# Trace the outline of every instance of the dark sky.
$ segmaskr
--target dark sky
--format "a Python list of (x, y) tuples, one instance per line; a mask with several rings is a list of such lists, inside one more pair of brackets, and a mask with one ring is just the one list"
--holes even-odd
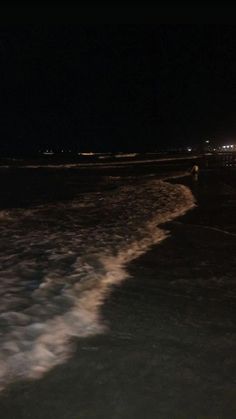
[(157, 149), (164, 146), (191, 144), (208, 137), (220, 139), (236, 136), (236, 27), (227, 25), (143, 25), (103, 25), (1, 26), (0, 31), (0, 83), (1, 87), (0, 104), (1, 117), (0, 132), (1, 149), (15, 150), (20, 149), (38, 149), (49, 146), (99, 150)]

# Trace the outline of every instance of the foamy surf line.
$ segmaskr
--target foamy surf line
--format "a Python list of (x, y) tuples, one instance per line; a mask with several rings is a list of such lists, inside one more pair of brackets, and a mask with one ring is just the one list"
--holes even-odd
[(72, 337), (80, 338), (104, 332), (105, 328), (100, 313), (101, 306), (112, 289), (112, 285), (121, 283), (128, 277), (126, 269), (129, 262), (146, 252), (154, 245), (165, 239), (168, 234), (160, 225), (174, 219), (194, 207), (194, 199), (190, 190), (182, 185), (173, 185), (160, 180), (146, 180), (126, 184), (113, 191), (87, 194), (69, 203), (36, 207), (31, 210), (11, 210), (0, 221), (1, 266), (3, 267), (0, 276), (0, 386), (3, 390), (7, 385), (17, 380), (36, 379), (57, 365), (66, 361), (73, 353)]

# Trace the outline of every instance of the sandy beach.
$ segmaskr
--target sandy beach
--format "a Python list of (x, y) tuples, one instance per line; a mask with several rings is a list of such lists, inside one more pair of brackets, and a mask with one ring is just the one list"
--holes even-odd
[(56, 368), (37, 381), (19, 382), (7, 388), (0, 396), (0, 415), (2, 419), (155, 419), (233, 419), (236, 415), (235, 357), (236, 349), (235, 309), (236, 245), (236, 229), (235, 218), (236, 202), (235, 171), (222, 171), (218, 172), (206, 171), (200, 174), (198, 181), (188, 177), (172, 181), (189, 186), (196, 198), (197, 207), (178, 219), (162, 227), (170, 232), (167, 238), (128, 266), (129, 278), (119, 286), (115, 287), (102, 308), (102, 316), (108, 330), (102, 335), (76, 340), (76, 352), (68, 362)]

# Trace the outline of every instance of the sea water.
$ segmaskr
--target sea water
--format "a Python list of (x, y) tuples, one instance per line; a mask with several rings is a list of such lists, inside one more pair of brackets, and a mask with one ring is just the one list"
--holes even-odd
[(73, 353), (75, 339), (102, 333), (108, 333), (100, 313), (101, 306), (112, 290), (112, 286), (120, 283), (127, 278), (126, 268), (129, 262), (149, 250), (151, 246), (160, 242), (166, 238), (168, 233), (162, 225), (167, 222), (183, 214), (194, 206), (194, 198), (187, 187), (152, 178), (136, 178), (121, 179), (115, 178), (110, 180), (114, 187), (103, 188), (74, 196), (72, 200), (43, 203), (22, 208), (3, 209), (0, 213), (0, 262), (1, 266), (0, 277), (0, 388), (4, 389), (8, 384), (20, 379), (36, 379), (57, 365), (65, 362)]

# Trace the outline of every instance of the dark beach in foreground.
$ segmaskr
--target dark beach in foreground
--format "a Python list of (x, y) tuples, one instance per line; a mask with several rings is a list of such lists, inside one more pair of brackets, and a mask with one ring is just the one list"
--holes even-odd
[(236, 417), (236, 394), (235, 375), (236, 332), (235, 328), (236, 228), (235, 218), (236, 204), (236, 174), (233, 170), (207, 171), (200, 173), (198, 181), (188, 177), (174, 181), (190, 186), (197, 200), (198, 207), (175, 221), (163, 226), (171, 235), (165, 240), (128, 266), (130, 277), (112, 292), (102, 310), (103, 321), (108, 324), (107, 334), (78, 340), (76, 353), (69, 362), (51, 371), (42, 380), (14, 384), (0, 395), (0, 417), (4, 419), (140, 419), (195, 419), (232, 419)]

